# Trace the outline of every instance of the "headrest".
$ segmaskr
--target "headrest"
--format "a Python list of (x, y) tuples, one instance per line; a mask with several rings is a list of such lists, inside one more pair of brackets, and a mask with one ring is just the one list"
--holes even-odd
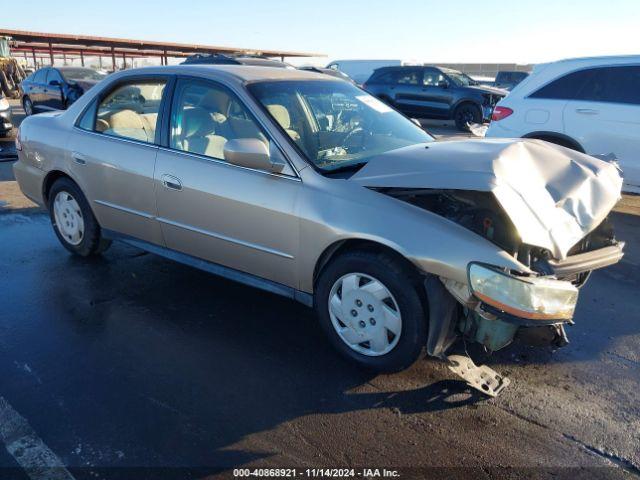
[(197, 136), (203, 136), (214, 133), (214, 126), (210, 114), (202, 108), (198, 107), (195, 107), (182, 111), (182, 134), (183, 138), (187, 138)]
[(284, 106), (277, 104), (271, 104), (267, 105), (267, 109), (275, 119), (280, 125), (285, 130), (290, 128), (290, 116), (288, 110)]
[(199, 106), (203, 108), (207, 111), (211, 113), (215, 113), (215, 112), (223, 114), (227, 112), (228, 108), (229, 100), (229, 96), (223, 92), (215, 89), (211, 89), (205, 94), (200, 102)]

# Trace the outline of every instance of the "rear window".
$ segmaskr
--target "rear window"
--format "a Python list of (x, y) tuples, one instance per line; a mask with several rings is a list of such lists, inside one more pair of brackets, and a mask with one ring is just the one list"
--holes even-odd
[(531, 98), (571, 100), (633, 104), (640, 104), (640, 66), (615, 66), (609, 67), (592, 68), (573, 72), (550, 83), (530, 95)]
[(371, 83), (396, 84), (401, 84), (418, 85), (421, 81), (421, 70), (413, 70), (402, 68), (398, 69), (376, 71), (368, 82)]

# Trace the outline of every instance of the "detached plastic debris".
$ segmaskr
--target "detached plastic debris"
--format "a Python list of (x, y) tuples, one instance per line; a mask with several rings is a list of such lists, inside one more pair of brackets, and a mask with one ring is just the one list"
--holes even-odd
[(475, 123), (473, 124), (469, 124), (468, 126), (470, 131), (473, 135), (477, 137), (484, 138), (489, 127), (489, 125), (487, 124), (481, 124)]
[(466, 381), (468, 385), (491, 397), (495, 397), (505, 388), (510, 384), (509, 378), (502, 376), (486, 365), (480, 366), (476, 366), (470, 357), (459, 355), (452, 355), (447, 357), (449, 364), (448, 368)]

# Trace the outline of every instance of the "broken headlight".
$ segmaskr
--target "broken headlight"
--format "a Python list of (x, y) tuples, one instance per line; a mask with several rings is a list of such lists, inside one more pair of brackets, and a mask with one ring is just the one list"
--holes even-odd
[(486, 304), (498, 310), (517, 317), (532, 320), (570, 320), (573, 315), (578, 296), (578, 289), (569, 282), (543, 277), (517, 277), (504, 272), (496, 267), (474, 263), (470, 263), (468, 267), (469, 286), (472, 294)]

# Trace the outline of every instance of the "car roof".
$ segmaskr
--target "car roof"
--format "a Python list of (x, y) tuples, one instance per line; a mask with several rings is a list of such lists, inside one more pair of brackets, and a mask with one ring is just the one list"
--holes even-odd
[(331, 77), (321, 75), (316, 72), (285, 68), (247, 65), (234, 65), (186, 64), (182, 65), (155, 67), (147, 67), (127, 70), (119, 72), (120, 75), (153, 73), (176, 74), (188, 74), (197, 76), (208, 77), (221, 75), (227, 78), (231, 77), (244, 82), (248, 82), (270, 80), (320, 80), (333, 81)]

